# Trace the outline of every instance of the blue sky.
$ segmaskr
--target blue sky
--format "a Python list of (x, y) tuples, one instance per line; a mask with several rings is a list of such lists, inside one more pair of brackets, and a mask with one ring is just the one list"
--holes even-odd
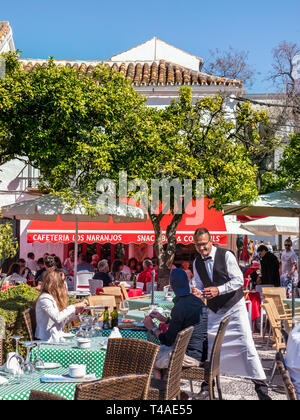
[(300, 44), (300, 0), (281, 1), (275, 0), (254, 0), (247, 2), (232, 0), (227, 1), (221, 0), (208, 1), (194, 0), (184, 1), (172, 0), (144, 2), (133, 0), (129, 2), (117, 0), (112, 1), (92, 0), (53, 0), (49, 2), (38, 0), (13, 0), (0, 6), (0, 20), (9, 20), (13, 29), (16, 48), (23, 51), (21, 56), (25, 58), (46, 58), (53, 55), (56, 59), (80, 59), (91, 60), (104, 59), (130, 48), (155, 36), (175, 46), (205, 59), (209, 58), (209, 50), (217, 48), (226, 50), (230, 45), (235, 48), (249, 51), (249, 63), (256, 68), (256, 76), (254, 84), (248, 92), (261, 93), (274, 91), (270, 83), (264, 80), (271, 69), (272, 49), (284, 40)]

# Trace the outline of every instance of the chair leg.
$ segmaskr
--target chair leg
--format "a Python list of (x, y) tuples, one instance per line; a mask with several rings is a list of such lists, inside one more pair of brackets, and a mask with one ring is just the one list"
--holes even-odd
[(189, 380), (190, 384), (190, 387), (191, 393), (194, 393), (193, 387), (193, 383), (192, 379)]
[(221, 386), (220, 382), (220, 378), (218, 374), (216, 377), (216, 381), (218, 393), (219, 400), (223, 400)]
[(210, 400), (214, 400), (214, 390), (213, 377), (210, 377), (209, 380), (209, 398)]
[(275, 374), (276, 370), (276, 362), (275, 360), (273, 365), (271, 377), (269, 383), (270, 384), (272, 384)]

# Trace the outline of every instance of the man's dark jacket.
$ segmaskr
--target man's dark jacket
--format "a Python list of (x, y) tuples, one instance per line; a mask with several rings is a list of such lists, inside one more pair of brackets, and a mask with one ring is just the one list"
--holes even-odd
[(171, 347), (175, 342), (178, 333), (184, 329), (193, 326), (194, 330), (186, 352), (187, 355), (194, 358), (200, 362), (206, 360), (207, 356), (207, 308), (202, 301), (202, 300), (191, 294), (183, 297), (175, 297), (174, 302), (174, 306), (171, 312), (171, 317), (168, 330), (166, 332), (159, 335), (160, 343)]
[(270, 284), (279, 287), (280, 285), (279, 262), (277, 258), (274, 254), (273, 254), (269, 250), (261, 260), (261, 268), (262, 280), (262, 284)]

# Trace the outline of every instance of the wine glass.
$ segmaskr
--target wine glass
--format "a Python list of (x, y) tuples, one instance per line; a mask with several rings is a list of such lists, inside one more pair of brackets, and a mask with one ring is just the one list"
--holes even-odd
[(37, 349), (37, 355), (35, 361), (33, 362), (35, 367), (43, 367), (44, 365), (44, 361), (41, 359), (40, 354), (40, 347), (41, 343), (40, 342), (36, 342), (37, 347), (38, 351)]
[(129, 304), (127, 300), (124, 300), (122, 303), (122, 305), (119, 310), (120, 310), (121, 313), (125, 315), (128, 313), (129, 309)]
[(24, 374), (30, 375), (34, 373), (35, 373), (35, 368), (34, 364), (30, 361), (30, 352), (36, 345), (36, 343), (31, 341), (27, 341), (21, 343), (27, 350), (26, 360), (25, 361), (23, 365), (23, 368)]
[(19, 353), (19, 342), (23, 337), (24, 336), (15, 335), (11, 338), (14, 339), (16, 343), (16, 347), (15, 354), (11, 357), (16, 359), (19, 365), (19, 369), (14, 370), (13, 375), (14, 378), (17, 384), (20, 383), (21, 372), (23, 371), (24, 359)]

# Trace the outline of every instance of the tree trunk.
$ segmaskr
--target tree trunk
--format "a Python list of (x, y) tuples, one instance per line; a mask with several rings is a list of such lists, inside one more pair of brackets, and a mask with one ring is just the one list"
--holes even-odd
[(167, 238), (167, 243), (165, 249), (162, 243), (162, 232), (160, 223), (164, 214), (159, 214), (158, 216), (154, 215), (149, 215), (152, 222), (155, 234), (155, 240), (154, 247), (158, 260), (159, 265), (158, 276), (158, 290), (163, 290), (163, 287), (169, 284), (170, 272), (175, 255), (176, 249), (176, 232), (178, 224), (181, 221), (183, 214), (173, 216), (171, 223), (167, 228), (166, 234)]

